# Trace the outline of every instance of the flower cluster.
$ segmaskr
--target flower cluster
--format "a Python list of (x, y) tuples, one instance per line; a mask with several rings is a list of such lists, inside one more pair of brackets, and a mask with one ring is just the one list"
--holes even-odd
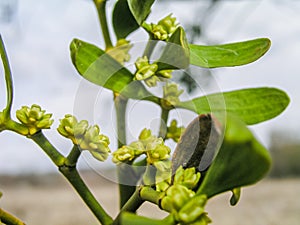
[(147, 86), (152, 87), (153, 87), (157, 85), (157, 82), (162, 81), (166, 79), (168, 79), (172, 77), (171, 72), (173, 71), (169, 70), (158, 70), (158, 65), (155, 63), (150, 64), (148, 59), (147, 56), (143, 56), (145, 57), (139, 57), (135, 63), (135, 64), (137, 71), (135, 74), (135, 79), (138, 80), (144, 80)]
[(128, 41), (125, 39), (119, 39), (117, 42), (115, 47), (111, 49), (108, 50), (107, 53), (122, 65), (130, 60), (130, 56), (129, 51), (130, 50), (132, 46), (129, 41)]
[(97, 159), (101, 161), (106, 160), (110, 152), (109, 146), (110, 142), (107, 136), (100, 134), (100, 129), (97, 125), (89, 126), (88, 122), (85, 120), (78, 122), (74, 116), (67, 114), (64, 118), (60, 120), (60, 124), (57, 129), (60, 134), (65, 137), (71, 139), (74, 145), (78, 145), (81, 150), (87, 150)]
[[(204, 210), (207, 200), (206, 195), (197, 195), (193, 190), (198, 184), (200, 177), (200, 173), (196, 172), (195, 168), (190, 168), (184, 169), (180, 166), (176, 171), (173, 180), (173, 182), (170, 186), (170, 180), (165, 176), (165, 180), (160, 182), (156, 184), (156, 191), (165, 192), (165, 196), (161, 200), (161, 208), (173, 214), (175, 220), (181, 224), (188, 225), (206, 225), (211, 222)], [(166, 173), (170, 173), (168, 167), (161, 165), (156, 167), (158, 173), (166, 175)], [(161, 170), (165, 171), (165, 174), (161, 171)], [(160, 179), (164, 178), (161, 175)]]
[(147, 129), (145, 129), (140, 133), (139, 137), (139, 141), (133, 142), (129, 145), (127, 146), (123, 146), (113, 153), (113, 162), (118, 163), (132, 161), (136, 158), (142, 154), (146, 154), (148, 164), (153, 164), (156, 162), (165, 160), (169, 158), (170, 156), (170, 148), (164, 144), (164, 142), (162, 138), (158, 138), (152, 135), (151, 131)]
[(185, 129), (182, 125), (181, 127), (177, 126), (177, 122), (174, 118), (174, 120), (172, 120), (170, 126), (167, 127), (167, 131), (166, 136), (167, 139), (172, 139), (176, 142), (178, 142), (180, 137), (183, 132), (184, 132)]
[(51, 126), (53, 122), (52, 118), (51, 120), (52, 114), (46, 114), (44, 109), (43, 111), (40, 106), (35, 104), (33, 104), (30, 108), (27, 106), (22, 106), (22, 108), (16, 111), (16, 116), (17, 118), (20, 122), (28, 127), (29, 135), (32, 135), (36, 133), (42, 129), (49, 129)]
[(158, 40), (167, 41), (172, 34), (174, 33), (178, 26), (178, 23), (175, 17), (172, 17), (172, 14), (169, 15), (162, 19), (156, 24), (151, 23), (151, 24), (144, 23), (143, 26), (150, 35), (153, 40)]
[(167, 109), (170, 109), (176, 106), (180, 102), (179, 97), (184, 91), (178, 89), (178, 84), (174, 83), (166, 83), (166, 84), (163, 88), (163, 93), (162, 106)]
[(200, 172), (196, 172), (196, 171), (195, 167), (193, 167), (185, 169), (181, 166), (176, 170), (173, 183), (182, 185), (188, 188), (189, 189), (194, 189), (197, 185), (199, 181), (201, 176)]

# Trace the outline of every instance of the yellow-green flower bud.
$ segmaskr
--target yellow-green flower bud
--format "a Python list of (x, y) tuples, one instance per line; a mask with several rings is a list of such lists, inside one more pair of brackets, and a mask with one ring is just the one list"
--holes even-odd
[(207, 225), (213, 221), (207, 216), (207, 213), (203, 213), (198, 219), (197, 217), (197, 220), (193, 222), (188, 224), (189, 225)]
[(137, 71), (135, 75), (135, 79), (138, 80), (144, 80), (151, 77), (151, 76), (155, 75), (156, 72), (158, 68), (157, 64), (150, 64), (148, 59), (147, 56), (146, 56), (138, 58), (135, 64)]
[(179, 97), (183, 92), (183, 90), (179, 90), (178, 87), (179, 86), (175, 83), (166, 83), (166, 84), (163, 88), (163, 93), (162, 106), (167, 109), (169, 109), (175, 106), (180, 102)]
[(136, 141), (129, 144), (129, 146), (134, 149), (134, 152), (135, 156), (138, 156), (144, 153), (145, 151), (145, 149), (143, 143), (140, 141)]
[(152, 164), (156, 162), (165, 160), (169, 158), (171, 150), (170, 149), (168, 146), (164, 145), (164, 142), (162, 138), (157, 138), (156, 140), (152, 140), (154, 141), (148, 143), (146, 147), (147, 158), (147, 162), (150, 164)]
[(156, 189), (156, 191), (163, 192), (167, 190), (170, 187), (171, 183), (172, 169), (172, 165), (171, 161), (167, 160), (169, 161), (159, 161), (154, 163), (154, 165), (156, 168), (157, 169), (155, 177)]
[(29, 131), (29, 134), (32, 135), (36, 133), (42, 129), (49, 129), (54, 121), (50, 119), (52, 115), (53, 114), (45, 114), (45, 110), (41, 110), (41, 106), (34, 104), (29, 108), (28, 106), (23, 106), (21, 109), (17, 110), (16, 115), (19, 121), (23, 124), (27, 126)]
[(193, 222), (197, 220), (205, 211), (205, 209), (204, 208), (207, 202), (207, 196), (205, 195), (196, 195), (187, 202), (180, 210), (178, 214), (178, 217), (179, 221), (185, 223), (183, 224), (188, 224)]
[(167, 79), (172, 78), (172, 70), (161, 70), (156, 73), (158, 77), (159, 76), (160, 76)]
[(111, 49), (110, 49), (106, 52), (111, 56), (117, 61), (123, 65), (124, 63), (129, 61), (130, 60), (130, 56), (129, 51), (130, 50), (132, 46), (129, 41), (128, 41), (124, 39), (120, 39), (119, 41), (118, 39), (116, 46)]
[(106, 160), (110, 152), (110, 150), (108, 146), (110, 143), (108, 137), (102, 134), (100, 134), (100, 128), (96, 125), (92, 126), (90, 126), (86, 131), (84, 135), (82, 140), (79, 143), (80, 148), (83, 150), (87, 150), (97, 159), (101, 161), (102, 161)]
[(145, 128), (145, 129), (142, 130), (139, 136), (139, 141), (143, 144), (145, 151), (146, 149), (148, 144), (153, 142), (158, 138), (153, 135), (152, 134), (151, 130)]
[(176, 30), (178, 26), (178, 24), (175, 17), (172, 17), (172, 14), (169, 15), (162, 19), (156, 24), (150, 23), (152, 24), (143, 23), (143, 26), (150, 35), (151, 36), (153, 40), (158, 40), (167, 41), (170, 37)]
[(196, 194), (191, 190), (190, 190), (184, 186), (180, 185), (174, 185), (169, 188), (168, 188), (166, 192), (166, 196), (162, 199), (161, 204), (161, 208), (171, 213), (175, 213), (175, 214)]
[(158, 22), (158, 25), (162, 26), (163, 28), (168, 34), (170, 36), (175, 32), (178, 26), (178, 23), (175, 17), (172, 17), (172, 14), (170, 14)]
[(123, 162), (133, 161), (136, 158), (145, 152), (144, 146), (142, 142), (140, 141), (136, 141), (134, 142), (133, 142), (127, 146), (123, 146), (113, 153), (113, 157), (112, 161), (117, 164)]
[(167, 30), (165, 30), (163, 26), (159, 25), (154, 25), (153, 23), (152, 27), (152, 31), (151, 31), (153, 35), (153, 38), (156, 40), (163, 40), (163, 41), (168, 39), (169, 36)]
[(154, 75), (155, 76), (151, 76), (150, 78), (144, 80), (145, 84), (149, 87), (153, 87), (157, 86), (157, 82), (161, 81), (162, 80), (158, 77)]
[(176, 171), (174, 178), (174, 184), (180, 184), (187, 187), (189, 189), (194, 189), (197, 185), (200, 179), (200, 172), (196, 172), (196, 169), (193, 167), (185, 169), (184, 170), (182, 166), (180, 166)]
[(184, 132), (185, 128), (183, 126), (179, 127), (177, 126), (177, 122), (174, 118), (174, 120), (172, 120), (170, 125), (171, 126), (167, 127), (167, 131), (166, 138), (168, 139), (172, 139), (176, 142), (178, 142), (181, 135)]
[(112, 161), (117, 164), (124, 162), (131, 161), (135, 159), (135, 155), (134, 150), (132, 147), (128, 146), (123, 146), (113, 153), (113, 157)]
[(74, 144), (76, 145), (80, 144), (79, 143), (82, 139), (88, 127), (88, 122), (85, 120), (83, 120), (78, 123), (76, 117), (69, 114), (68, 114), (62, 119), (60, 119), (60, 124), (58, 128), (57, 129), (60, 134), (65, 137), (71, 139)]

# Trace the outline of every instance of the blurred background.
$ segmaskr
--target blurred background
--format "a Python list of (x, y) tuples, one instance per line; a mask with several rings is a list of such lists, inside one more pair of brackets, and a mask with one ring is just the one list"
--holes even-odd
[[(277, 87), (286, 91), (291, 99), (291, 103), (285, 112), (277, 118), (251, 127), (258, 138), (271, 152), (274, 162), (268, 179), (255, 189), (256, 185), (246, 190), (245, 198), (239, 207), (240, 220), (235, 221), (237, 211), (228, 207), (219, 209), (216, 203), (212, 208), (216, 224), (226, 224), (226, 218), (231, 219), (228, 224), (250, 224), (261, 224), (268, 225), (283, 224), (282, 217), (287, 225), (299, 224), (300, 205), (296, 200), (300, 193), (300, 138), (299, 134), (300, 126), (299, 118), (300, 108), (300, 70), (299, 66), (300, 52), (300, 1), (294, 0), (184, 0), (180, 1), (170, 0), (158, 0), (153, 7), (148, 22), (155, 22), (172, 12), (182, 26), (186, 28), (190, 42), (201, 44), (217, 44), (241, 41), (262, 37), (271, 38), (272, 46), (268, 53), (258, 61), (241, 67), (206, 70), (197, 70), (195, 79), (212, 90), (226, 91), (248, 87), (260, 87), (264, 86)], [(82, 80), (72, 65), (69, 54), (69, 44), (73, 38), (78, 38), (102, 47), (104, 46), (94, 6), (90, 0), (39, 0), (0, 0), (0, 32), (5, 43), (13, 73), (15, 92), (13, 112), (23, 105), (39, 104), (48, 112), (52, 112), (55, 120), (53, 128), (57, 128), (59, 120), (66, 114), (74, 112), (74, 105), (78, 103), (78, 90), (85, 85), (86, 95), (99, 92), (99, 88)], [(40, 214), (39, 207), (27, 195), (30, 190), (35, 190), (36, 196), (43, 196), (40, 186), (49, 191), (53, 182), (68, 190), (68, 194), (59, 189), (52, 189), (51, 195), (59, 196), (65, 204), (71, 204), (82, 213), (82, 224), (86, 215), (91, 216), (88, 211), (80, 211), (84, 206), (70, 190), (69, 186), (60, 178), (44, 174), (55, 173), (56, 169), (42, 151), (29, 140), (9, 132), (2, 132), (0, 136), (0, 191), (4, 190), (7, 196), (19, 196), (20, 204), (5, 198), (0, 202), (30, 221), (28, 224), (40, 224), (31, 219)], [(111, 125), (114, 116), (111, 103), (111, 92), (102, 89), (92, 109), (98, 118), (91, 118), (100, 125), (104, 133), (114, 136), (114, 129)], [(67, 153), (71, 147), (70, 142), (61, 138), (54, 129), (44, 132), (58, 148)], [(178, 79), (191, 95), (197, 95), (193, 81), (178, 76)], [(99, 167), (85, 153), (85, 160), (80, 161), (80, 168), (85, 169), (94, 169)], [(95, 174), (87, 174), (87, 178), (99, 193), (99, 183), (107, 182)], [(1, 67), (0, 90), (0, 107), (4, 107), (6, 98), (2, 68)], [(54, 224), (63, 225), (81, 223), (71, 215), (66, 222), (56, 222), (55, 218), (44, 224)], [(129, 36), (130, 40), (139, 41), (144, 40), (148, 35), (142, 31), (138, 31)], [(141, 129), (143, 119), (140, 125), (136, 124), (130, 128), (131, 136), (136, 137)], [(33, 204), (33, 210), (24, 210), (24, 204)], [(57, 218), (61, 218), (59, 212), (64, 212), (66, 217), (68, 210), (56, 210), (53, 214), (58, 213)], [(149, 112), (149, 118), (158, 117), (159, 112)], [(108, 11), (112, 9), (115, 1), (108, 1)], [(248, 212), (249, 207), (256, 207), (259, 212)], [(112, 183), (106, 185), (109, 194)], [(267, 191), (274, 187), (274, 191), (271, 195)], [(151, 124), (147, 127), (155, 126), (155, 121)], [(90, 218), (90, 224), (96, 223)], [(95, 183), (94, 179), (102, 179)], [(221, 213), (227, 212), (222, 218)], [(18, 180), (12, 177), (18, 175)], [(73, 201), (79, 202), (77, 206)], [(117, 208), (112, 207), (112, 212)]]

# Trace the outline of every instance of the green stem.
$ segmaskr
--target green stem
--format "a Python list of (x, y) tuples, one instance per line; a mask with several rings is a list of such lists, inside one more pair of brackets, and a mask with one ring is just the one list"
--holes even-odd
[(107, 21), (106, 10), (106, 6), (107, 0), (93, 0), (94, 3), (97, 9), (99, 19), (101, 27), (102, 32), (104, 39), (106, 47), (106, 51), (107, 50), (113, 47), (109, 32)]
[(120, 224), (120, 220), (122, 213), (126, 212), (130, 212), (135, 213), (138, 208), (144, 203), (144, 201), (140, 196), (140, 189), (137, 189), (136, 187), (135, 191), (126, 203), (122, 208), (120, 212), (115, 220), (112, 225), (116, 225)]
[(3, 64), (5, 75), (6, 86), (7, 96), (7, 103), (6, 107), (3, 111), (6, 120), (10, 118), (10, 113), (12, 105), (13, 97), (13, 85), (12, 76), (9, 64), (8, 58), (6, 53), (5, 48), (1, 35), (0, 36), (0, 51), (1, 57)]
[(63, 166), (66, 159), (49, 141), (44, 135), (42, 132), (42, 131), (39, 132), (31, 136), (30, 137), (35, 143), (39, 145), (50, 158), (57, 167), (62, 166)]
[(100, 222), (104, 225), (110, 225), (112, 222), (112, 218), (107, 214), (93, 195), (89, 189), (81, 178), (76, 168), (76, 163), (80, 155), (80, 151), (77, 146), (74, 146), (68, 157), (66, 158), (62, 155), (59, 152), (47, 139), (42, 132), (38, 132), (30, 137), (33, 141), (37, 143), (51, 159), (54, 163), (59, 169), (59, 170), (67, 179), (81, 197), (86, 204)]
[(141, 187), (140, 192), (140, 196), (143, 200), (148, 201), (155, 204), (159, 206), (160, 205), (160, 201), (165, 194), (164, 192), (158, 192), (154, 190), (154, 189), (150, 187), (144, 186), (145, 187)]
[(12, 225), (24, 225), (26, 224), (19, 219), (2, 209), (0, 207), (0, 224), (5, 223), (3, 224)]
[[(135, 191), (135, 186), (126, 185), (123, 183), (128, 183), (128, 181), (133, 182), (131, 183), (135, 184), (136, 176), (135, 178), (134, 172), (129, 166), (125, 167), (121, 165), (117, 167), (117, 171), (119, 183), (120, 205), (121, 209)], [(119, 148), (126, 144), (126, 109), (128, 101), (128, 99), (120, 95), (115, 94), (115, 98), (114, 100), (116, 112), (117, 124), (117, 130), (118, 146)]]
[(117, 95), (115, 94), (114, 102), (116, 111), (117, 125), (118, 146), (118, 148), (119, 148), (126, 144), (126, 125), (125, 121), (126, 117), (126, 109), (128, 101), (128, 99), (120, 95)]
[(67, 157), (65, 161), (65, 165), (70, 166), (76, 166), (79, 156), (80, 158), (81, 152), (78, 146), (79, 145), (74, 145), (71, 151)]
[(124, 212), (121, 216), (121, 220), (120, 218), (121, 223), (119, 224), (124, 225), (175, 225), (176, 223), (173, 216), (171, 215), (168, 216), (162, 220), (152, 219), (146, 217), (140, 216), (137, 215), (132, 213)]
[(10, 119), (9, 119), (5, 121), (3, 125), (2, 123), (3, 129), (3, 130), (6, 129), (17, 133), (24, 136), (27, 136), (29, 132), (28, 128), (24, 125), (16, 122)]
[(59, 171), (63, 174), (72, 185), (83, 200), (96, 217), (101, 224), (105, 225), (109, 225), (113, 222), (112, 218), (108, 215), (96, 199), (84, 182), (80, 176), (78, 172), (75, 167), (64, 166), (60, 166), (62, 167), (59, 167)]
[(161, 107), (161, 121), (160, 125), (159, 134), (158, 136), (164, 138), (165, 138), (167, 130), (167, 125), (169, 114), (169, 109), (165, 109), (164, 107)]

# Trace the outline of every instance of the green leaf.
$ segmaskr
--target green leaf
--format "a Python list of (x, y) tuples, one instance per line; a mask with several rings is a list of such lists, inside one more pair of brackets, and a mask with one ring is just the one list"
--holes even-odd
[(190, 52), (189, 47), (184, 29), (182, 27), (178, 27), (171, 37), (169, 39), (166, 46), (163, 51), (162, 55), (158, 61), (158, 66), (159, 70), (174, 69), (184, 69), (188, 67), (190, 63)]
[(200, 114), (219, 112), (225, 112), (235, 114), (247, 124), (250, 125), (259, 123), (273, 118), (277, 116), (283, 112), (288, 105), (290, 101), (288, 95), (284, 91), (274, 88), (263, 87), (261, 88), (253, 88), (237, 90), (228, 92), (211, 94), (206, 96), (201, 97), (188, 101), (184, 102), (180, 102), (177, 107), (182, 108), (188, 109)]
[(255, 139), (253, 135), (243, 122), (238, 119), (230, 116), (227, 121), (224, 139), (221, 147), (219, 151), (207, 172), (202, 183), (198, 189), (197, 194), (206, 194), (209, 198), (220, 193), (244, 186), (256, 183), (265, 176), (271, 165), (271, 158), (267, 150)]
[(111, 90), (124, 96), (128, 98), (148, 100), (157, 103), (159, 102), (159, 98), (154, 96), (144, 87), (142, 83), (137, 81), (133, 81), (133, 76), (130, 71), (125, 68), (104, 51), (93, 45), (82, 41), (75, 38), (70, 44), (70, 48), (72, 61), (78, 72), (86, 79), (93, 83)]
[(269, 39), (265, 38), (256, 39), (247, 41), (228, 44), (208, 46), (190, 44), (191, 60), (191, 64), (202, 67), (206, 68), (227, 67), (238, 66), (248, 64), (255, 61), (261, 57), (267, 52), (270, 47), (271, 43)]
[(128, 4), (131, 11), (137, 23), (140, 25), (143, 23), (151, 11), (151, 7), (155, 0), (128, 0)]
[(134, 31), (139, 28), (139, 24), (136, 21), (130, 10), (128, 5), (127, 0), (118, 0), (115, 5), (113, 12), (113, 25), (116, 35), (118, 39), (126, 38), (128, 35)]

